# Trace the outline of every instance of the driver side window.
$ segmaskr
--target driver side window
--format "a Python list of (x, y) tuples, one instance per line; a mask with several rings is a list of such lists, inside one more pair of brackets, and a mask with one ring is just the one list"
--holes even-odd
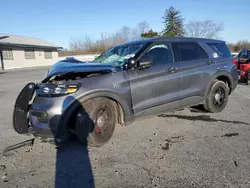
[(156, 65), (165, 64), (173, 63), (173, 59), (172, 52), (170, 46), (171, 45), (165, 44), (157, 44), (155, 45), (154, 45), (141, 57), (140, 62), (151, 61), (152, 63), (152, 65)]

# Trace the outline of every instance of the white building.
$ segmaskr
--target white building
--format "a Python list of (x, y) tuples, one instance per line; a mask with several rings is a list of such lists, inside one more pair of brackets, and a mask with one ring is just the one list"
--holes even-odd
[(59, 60), (58, 54), (58, 50), (63, 48), (56, 46), (56, 45), (40, 39), (20, 36), (0, 33), (0, 70), (19, 68), (28, 67), (42, 66), (51, 65), (55, 63)]

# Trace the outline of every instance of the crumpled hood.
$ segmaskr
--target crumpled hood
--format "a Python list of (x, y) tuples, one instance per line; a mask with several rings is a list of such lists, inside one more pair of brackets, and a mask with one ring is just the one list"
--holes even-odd
[(46, 77), (45, 77), (44, 81), (51, 77), (55, 75), (62, 75), (71, 72), (89, 72), (106, 71), (110, 71), (110, 72), (119, 70), (119, 68), (111, 65), (109, 64), (94, 63), (90, 62), (85, 62), (74, 59), (75, 60), (70, 59), (70, 60), (65, 59), (67, 60), (60, 61), (56, 63), (51, 67), (47, 73)]

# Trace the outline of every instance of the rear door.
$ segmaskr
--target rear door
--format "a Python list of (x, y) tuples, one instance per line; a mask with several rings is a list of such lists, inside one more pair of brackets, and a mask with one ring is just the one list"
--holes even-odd
[(161, 105), (166, 103), (175, 101), (180, 99), (180, 93), (181, 75), (175, 71), (175, 64), (173, 60), (173, 55), (170, 44), (166, 42), (158, 42), (153, 44), (139, 60), (140, 62), (147, 61), (152, 61), (152, 66), (149, 68), (141, 70), (136, 69), (134, 70), (129, 70), (128, 72), (130, 83), (132, 102), (134, 113), (138, 113), (144, 110)]
[[(208, 68), (209, 57), (205, 50), (199, 44), (199, 43), (191, 41), (192, 42), (173, 42), (172, 45), (173, 50), (176, 64), (176, 68), (177, 68), (179, 73), (182, 75), (181, 86), (181, 96), (183, 99), (187, 99), (188, 97), (192, 97), (194, 101), (190, 100), (190, 102), (199, 102), (200, 98), (199, 97), (201, 94), (201, 90), (209, 83), (209, 79), (204, 79), (204, 77), (208, 77), (209, 72), (205, 70)], [(194, 97), (197, 96), (196, 98)]]
[[(206, 50), (207, 51), (209, 56), (208, 67), (205, 69), (203, 74), (204, 74), (202, 82), (207, 83), (205, 84), (210, 83), (210, 82), (215, 74), (220, 74), (224, 75), (228, 73), (228, 71), (233, 71), (233, 67), (234, 65), (233, 61), (233, 57), (229, 49), (224, 41), (218, 41), (208, 40), (202, 42), (202, 45), (205, 46)], [(202, 95), (206, 94), (205, 93), (205, 87), (203, 91), (202, 89)], [(234, 79), (237, 79), (237, 77), (234, 77)], [(237, 76), (236, 74), (233, 76)], [(207, 85), (204, 86), (207, 87)]]

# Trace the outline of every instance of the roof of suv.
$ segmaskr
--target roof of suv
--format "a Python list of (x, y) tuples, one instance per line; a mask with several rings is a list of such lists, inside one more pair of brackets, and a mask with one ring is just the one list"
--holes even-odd
[(224, 44), (224, 41), (215, 39), (200, 38), (184, 37), (154, 37), (152, 38), (140, 39), (132, 41), (126, 42), (120, 45), (129, 44), (134, 44), (143, 43), (159, 41), (167, 41), (171, 42), (186, 41), (195, 41), (210, 42), (214, 42), (219, 43), (223, 42)]

